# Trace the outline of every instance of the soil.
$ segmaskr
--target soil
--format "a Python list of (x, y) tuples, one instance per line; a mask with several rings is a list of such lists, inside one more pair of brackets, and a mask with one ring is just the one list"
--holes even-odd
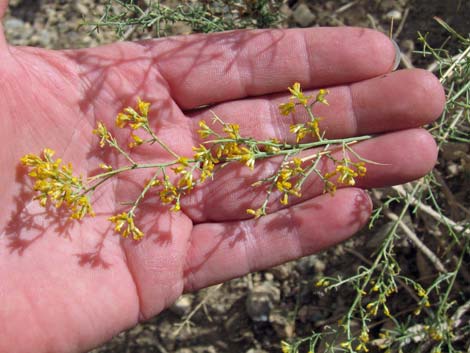
[[(183, 296), (174, 306), (147, 322), (120, 334), (103, 346), (95, 349), (91, 353), (158, 352), (194, 353), (237, 352), (257, 353), (270, 352), (279, 352), (279, 341), (294, 336), (308, 336), (311, 331), (336, 322), (345, 307), (349, 293), (345, 291), (333, 296), (325, 296), (315, 289), (314, 283), (320, 275), (351, 274), (361, 263), (361, 256), (367, 257), (376, 244), (386, 224), (371, 231), (364, 231), (352, 240), (326, 252), (230, 281), (219, 287), (211, 288)], [(417, 40), (417, 32), (428, 33), (429, 43), (438, 47), (448, 36), (432, 17), (439, 16), (464, 35), (468, 35), (470, 24), (470, 2), (455, 0), (433, 0), (335, 1), (289, 1), (285, 26), (295, 27), (310, 17), (310, 25), (324, 25), (328, 26), (349, 25), (377, 28), (386, 33), (390, 30), (390, 17), (395, 17), (394, 27), (397, 41), (408, 59), (406, 66), (426, 67), (431, 61), (412, 51), (422, 47)], [(73, 1), (57, 0), (11, 0), (9, 13), (4, 21), (8, 40), (13, 44), (38, 46), (56, 49), (94, 46), (118, 40), (112, 30), (103, 30), (99, 33), (89, 33), (85, 27), (77, 28), (83, 18), (91, 21), (98, 18), (103, 9), (104, 0), (77, 0)], [(408, 259), (409, 266), (417, 268), (415, 251), (409, 246), (404, 245), (400, 256)], [(177, 333), (177, 329), (187, 315), (201, 303), (188, 324)], [(296, 11), (302, 3), (304, 14)], [(134, 38), (138, 38), (140, 34), (135, 32)]]

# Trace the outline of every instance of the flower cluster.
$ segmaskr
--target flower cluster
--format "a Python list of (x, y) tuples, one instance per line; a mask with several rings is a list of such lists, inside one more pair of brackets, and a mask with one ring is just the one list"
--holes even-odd
[(213, 121), (220, 123), (223, 128), (223, 134), (220, 134), (210, 128), (204, 120), (199, 121), (200, 130), (198, 132), (201, 138), (205, 139), (211, 136), (215, 136), (219, 141), (214, 141), (211, 147), (211, 154), (210, 159), (212, 163), (225, 163), (235, 161), (241, 162), (253, 170), (254, 168), (256, 157), (256, 150), (258, 147), (253, 144), (247, 145), (246, 141), (250, 139), (241, 138), (239, 131), (239, 124), (228, 124), (221, 120), (219, 117), (215, 116)]
[(138, 99), (137, 105), (136, 109), (129, 107), (125, 108), (123, 112), (120, 112), (116, 117), (115, 122), (117, 127), (122, 128), (126, 127), (128, 124), (134, 131), (140, 128), (148, 125), (148, 115), (150, 107), (150, 103), (143, 101), (139, 98)]
[(297, 143), (301, 142), (309, 133), (312, 137), (315, 137), (320, 140), (322, 138), (320, 133), (319, 122), (320, 118), (315, 118), (311, 121), (309, 121), (305, 123), (294, 124), (290, 125), (289, 131), (294, 134), (296, 135), (296, 141)]
[(112, 135), (109, 132), (106, 127), (102, 122), (98, 122), (96, 128), (91, 132), (96, 135), (100, 138), (99, 145), (103, 149), (108, 142), (112, 139)]
[(266, 199), (262, 206), (256, 209), (247, 208), (246, 213), (255, 217), (256, 219), (262, 216), (266, 215), (269, 198), (272, 190), (275, 189), (282, 194), (278, 201), (283, 205), (287, 205), (289, 201), (289, 196), (301, 197), (301, 186), (305, 176), (305, 170), (302, 166), (302, 159), (295, 157), (292, 160), (283, 164), (274, 176), (255, 183), (254, 187), (266, 183), (270, 183), (270, 188)]
[(381, 306), (385, 316), (392, 317), (392, 315), (386, 303), (388, 298), (392, 295), (397, 292), (396, 284), (389, 285), (385, 285), (385, 282), (381, 282), (380, 284), (374, 284), (370, 292), (373, 293), (375, 292), (378, 293), (378, 297), (376, 300), (369, 302), (366, 306), (368, 313), (373, 316), (377, 315)]
[[(138, 97), (137, 108), (128, 107), (124, 109), (124, 111), (119, 113), (115, 119), (115, 123), (118, 128), (124, 128), (128, 125), (134, 131), (142, 128), (147, 131), (150, 130), (148, 118), (148, 115), (150, 107), (150, 103), (143, 101)], [(130, 141), (127, 145), (132, 148), (139, 146), (145, 143), (144, 139), (135, 133), (131, 131), (130, 137)]]
[[(367, 169), (364, 162), (353, 162), (346, 158), (341, 161), (336, 162), (336, 168), (331, 172), (326, 173), (323, 177), (324, 179), (324, 191), (333, 194), (336, 190), (336, 184), (341, 184), (349, 186), (353, 186), (357, 183), (355, 178), (362, 177), (366, 175)], [(336, 176), (336, 182), (330, 181)]]
[(61, 159), (54, 160), (55, 151), (47, 148), (43, 150), (42, 156), (38, 156), (33, 154), (28, 154), (21, 158), (22, 164), (30, 168), (29, 176), (35, 180), (34, 189), (38, 194), (33, 198), (38, 200), (41, 206), (46, 207), (49, 200), (55, 207), (65, 206), (71, 210), (71, 218), (80, 220), (87, 215), (93, 216), (94, 214), (81, 177), (73, 175), (73, 170), (71, 164), (63, 165)]
[(346, 341), (341, 343), (340, 346), (341, 347), (350, 351), (359, 352), (369, 352), (368, 344), (370, 340), (369, 334), (367, 330), (367, 327), (364, 327), (360, 334), (358, 338), (358, 342), (353, 351), (353, 341)]
[(213, 176), (215, 165), (220, 161), (212, 155), (211, 151), (201, 144), (199, 147), (193, 147), (194, 154), (193, 159), (198, 162), (197, 167), (200, 171), (200, 175), (199, 180), (202, 183), (208, 178)]
[[(150, 126), (149, 117), (151, 104), (139, 98), (135, 107), (127, 107), (117, 114), (114, 121), (116, 129), (130, 129), (129, 142), (124, 148), (103, 122), (98, 122), (93, 132), (99, 139), (100, 148), (110, 147), (114, 149), (131, 164), (123, 166), (114, 166), (103, 163), (99, 164), (102, 172), (88, 179), (89, 186), (85, 186), (81, 178), (73, 176), (71, 165), (62, 165), (60, 160), (53, 161), (53, 151), (45, 149), (43, 158), (33, 155), (26, 155), (21, 162), (32, 169), (29, 175), (37, 180), (34, 188), (39, 193), (36, 197), (44, 207), (49, 199), (58, 207), (64, 204), (71, 209), (73, 218), (81, 219), (86, 215), (93, 215), (89, 199), (89, 194), (109, 179), (120, 174), (143, 168), (153, 170), (155, 175), (142, 186), (142, 191), (135, 201), (130, 203), (129, 210), (112, 216), (108, 219), (114, 224), (114, 230), (124, 237), (131, 237), (136, 240), (141, 239), (145, 234), (135, 225), (135, 217), (138, 207), (149, 193), (155, 194), (163, 205), (171, 205), (171, 210), (178, 212), (181, 208), (181, 199), (200, 184), (212, 179), (219, 169), (233, 163), (243, 165), (253, 170), (259, 160), (277, 156), (285, 158), (273, 175), (254, 184), (268, 184), (268, 189), (265, 201), (260, 208), (248, 209), (247, 213), (257, 218), (267, 214), (268, 201), (271, 195), (277, 194), (282, 205), (288, 205), (290, 196), (301, 197), (303, 184), (307, 177), (314, 172), (322, 178), (325, 184), (325, 190), (333, 193), (337, 184), (354, 185), (355, 178), (363, 176), (366, 171), (363, 161), (353, 162), (345, 155), (339, 162), (331, 156), (330, 145), (337, 145), (339, 141), (350, 150), (349, 144), (357, 141), (350, 138), (332, 142), (324, 137), (319, 125), (321, 118), (314, 115), (312, 107), (317, 103), (329, 105), (326, 97), (329, 91), (322, 89), (315, 95), (306, 95), (298, 82), (288, 89), (291, 94), (288, 102), (280, 105), (280, 112), (284, 115), (293, 114), (298, 106), (303, 107), (308, 115), (307, 122), (290, 125), (290, 132), (295, 134), (296, 144), (292, 144), (272, 138), (265, 140), (259, 140), (241, 135), (239, 124), (227, 123), (213, 113), (213, 127), (201, 120), (197, 131), (202, 141), (199, 145), (194, 147), (192, 156), (188, 157), (177, 154), (164, 142)], [(158, 145), (168, 153), (168, 159), (164, 162), (149, 164), (136, 162), (132, 155), (132, 150), (144, 144)], [(335, 170), (322, 176), (316, 165), (323, 157), (329, 158), (335, 162)], [(324, 151), (308, 155), (309, 150), (324, 147)], [(307, 135), (313, 142), (303, 142)], [(301, 153), (308, 156), (299, 159)]]
[(312, 108), (314, 104), (319, 103), (329, 105), (328, 101), (326, 99), (327, 94), (328, 96), (329, 91), (325, 89), (320, 89), (317, 94), (314, 100), (312, 100), (312, 96), (307, 96), (301, 91), (300, 83), (296, 82), (293, 86), (288, 88), (292, 95), (290, 98), (289, 102), (280, 104), (279, 108), (282, 115), (289, 115), (295, 112), (296, 106), (300, 105), (305, 109), (309, 117), (309, 122), (294, 124), (290, 125), (290, 132), (296, 135), (296, 143), (300, 142), (309, 134), (313, 137), (321, 141), (322, 137), (320, 130), (319, 121), (323, 118), (314, 116)]
[(109, 221), (115, 225), (114, 230), (122, 235), (122, 237), (127, 238), (130, 234), (134, 240), (140, 240), (145, 234), (135, 225), (134, 218), (133, 214), (129, 212), (123, 212), (109, 218)]
[(282, 196), (280, 199), (280, 203), (287, 206), (288, 202), (289, 195), (293, 195), (297, 197), (301, 197), (301, 191), (300, 186), (296, 182), (298, 181), (298, 177), (303, 175), (304, 171), (302, 167), (302, 161), (300, 158), (294, 157), (291, 163), (287, 164), (280, 169), (278, 175), (276, 182), (276, 186), (277, 190), (281, 192)]

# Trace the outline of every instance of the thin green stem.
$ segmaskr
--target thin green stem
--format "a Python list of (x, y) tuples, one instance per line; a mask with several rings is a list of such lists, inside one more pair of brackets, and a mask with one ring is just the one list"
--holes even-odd
[(110, 146), (114, 148), (126, 158), (132, 165), (136, 165), (136, 163), (130, 156), (130, 155), (121, 148), (114, 137), (110, 136), (110, 137), (111, 138), (107, 139)]
[[(395, 236), (400, 222), (403, 218), (411, 205), (410, 201), (405, 203), (397, 219), (391, 228), (387, 233), (386, 238), (382, 244), (380, 253), (376, 256), (375, 260), (371, 266), (367, 269), (366, 274), (359, 291), (355, 297), (353, 302), (350, 306), (347, 315), (346, 313), (347, 324), (346, 322), (347, 331), (347, 335), (348, 339), (353, 339), (353, 336), (351, 332), (351, 321), (353, 320), (353, 316), (362, 299), (362, 293), (366, 288), (370, 282), (372, 276), (375, 271), (379, 266), (384, 258), (387, 251), (392, 243)], [(416, 193), (420, 188), (422, 184), (417, 183), (410, 195), (411, 199)]]
[(253, 143), (272, 146), (275, 147), (284, 148), (274, 153), (260, 152), (258, 155), (263, 158), (266, 157), (271, 157), (277, 155), (281, 155), (300, 152), (304, 150), (317, 147), (321, 147), (327, 145), (338, 145), (344, 143), (350, 145), (361, 141), (368, 140), (376, 136), (373, 135), (364, 135), (356, 137), (339, 139), (324, 139), (324, 140), (307, 143), (297, 144), (293, 145), (285, 143), (260, 142), (249, 138), (241, 138), (237, 139), (223, 138), (215, 140), (210, 140), (202, 142), (205, 144), (219, 144), (232, 142), (239, 143)]
[(144, 188), (138, 197), (134, 202), (131, 208), (128, 213), (131, 215), (134, 215), (136, 209), (142, 201), (144, 198), (149, 189), (153, 186), (153, 181), (154, 183), (157, 179), (161, 171), (159, 169), (150, 180), (151, 181), (147, 182)]
[[(274, 177), (267, 191), (266, 192), (266, 198), (261, 207), (262, 210), (264, 214), (266, 213), (266, 209), (271, 195), (277, 182), (279, 178), (279, 173), (277, 173)], [(289, 156), (287, 155), (286, 155), (281, 165), (281, 166), (285, 163)]]
[(153, 141), (158, 143), (162, 148), (170, 154), (177, 159), (181, 158), (180, 157), (179, 155), (174, 152), (171, 148), (158, 137), (148, 125), (145, 125), (145, 129), (152, 137)]
[(302, 178), (298, 183), (298, 187), (301, 188), (303, 184), (311, 174), (313, 172), (317, 172), (318, 175), (322, 177), (320, 172), (319, 172), (317, 168), (319, 161), (320, 163), (321, 157), (325, 154), (330, 152), (329, 150), (328, 152), (329, 145), (324, 146), (324, 151), (316, 154), (311, 158), (316, 158), (315, 160), (310, 166), (305, 173)]

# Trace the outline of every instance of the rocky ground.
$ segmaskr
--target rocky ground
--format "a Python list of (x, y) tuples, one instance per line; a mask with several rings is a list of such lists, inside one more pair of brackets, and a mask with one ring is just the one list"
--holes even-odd
[[(372, 233), (365, 231), (353, 240), (323, 254), (312, 256), (265, 271), (249, 275), (222, 285), (184, 296), (168, 310), (150, 321), (121, 334), (105, 345), (96, 349), (92, 353), (157, 352), (197, 353), (234, 352), (258, 353), (279, 351), (279, 341), (295, 335), (308, 335), (312, 330), (335, 322), (342, 311), (347, 293), (339, 293), (333, 302), (331, 296), (324, 296), (315, 289), (313, 283), (322, 274), (351, 273), (358, 266), (360, 254), (370, 252), (380, 237), (380, 227)], [(350, 25), (376, 28), (387, 33), (394, 19), (394, 35), (405, 56), (402, 66), (425, 66), (430, 63), (412, 51), (420, 46), (416, 40), (418, 31), (430, 33), (429, 37), (431, 44), (438, 45), (445, 39), (445, 34), (433, 20), (432, 16), (439, 16), (445, 19), (458, 30), (467, 33), (470, 26), (470, 17), (465, 18), (463, 14), (468, 12), (470, 5), (464, 1), (389, 0), (379, 1), (334, 1), (288, 1), (283, 10), (286, 16), (285, 26), (298, 26), (303, 27), (321, 25), (335, 26)], [(90, 27), (79, 27), (83, 20), (93, 22), (103, 13), (105, 0), (10, 0), (10, 10), (5, 20), (5, 27), (8, 39), (12, 44), (29, 45), (58, 49), (94, 46), (118, 40), (112, 29), (103, 29), (98, 33), (89, 33)], [(412, 251), (404, 247), (402, 256), (413, 255)], [(181, 27), (176, 26), (174, 32), (181, 32)], [(137, 38), (141, 35), (137, 32), (132, 35)], [(189, 314), (191, 319), (185, 321)]]

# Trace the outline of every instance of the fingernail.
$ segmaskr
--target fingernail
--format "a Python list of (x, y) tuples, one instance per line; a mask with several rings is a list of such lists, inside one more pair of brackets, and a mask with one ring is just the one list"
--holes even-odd
[(394, 63), (392, 69), (392, 71), (394, 71), (399, 67), (401, 60), (401, 51), (399, 46), (395, 40), (391, 39), (390, 39), (395, 49), (395, 56)]

